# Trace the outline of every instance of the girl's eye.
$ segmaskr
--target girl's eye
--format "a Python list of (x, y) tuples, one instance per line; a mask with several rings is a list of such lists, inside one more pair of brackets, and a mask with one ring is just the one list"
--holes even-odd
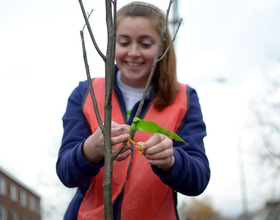
[(124, 42), (117, 42), (123, 47), (128, 46), (129, 42), (128, 42), (122, 41)]
[(148, 48), (151, 47), (152, 44), (150, 43), (141, 43), (141, 44), (144, 48)]

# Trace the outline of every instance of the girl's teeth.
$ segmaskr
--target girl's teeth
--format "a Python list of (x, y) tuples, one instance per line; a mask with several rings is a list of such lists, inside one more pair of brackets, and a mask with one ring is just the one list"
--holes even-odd
[(127, 64), (133, 67), (140, 66), (142, 64), (138, 63), (129, 63)]

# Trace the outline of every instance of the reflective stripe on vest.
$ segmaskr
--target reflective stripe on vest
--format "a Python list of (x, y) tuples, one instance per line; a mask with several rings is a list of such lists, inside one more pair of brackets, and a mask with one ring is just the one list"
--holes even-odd
[[(112, 191), (112, 201), (114, 202), (117, 197), (122, 191), (123, 186), (125, 185), (121, 208), (120, 218), (124, 220), (176, 220), (176, 216), (175, 203), (172, 189), (168, 186), (161, 182), (160, 178), (154, 174), (146, 158), (132, 146), (132, 156), (121, 162), (113, 161), (113, 168)], [(187, 111), (187, 86), (178, 83), (179, 90), (173, 104), (160, 111), (156, 110), (152, 104), (145, 115), (144, 119), (153, 121), (166, 129), (171, 130), (176, 132), (185, 116)], [(99, 173), (90, 180), (89, 187), (80, 207), (78, 219), (88, 219), (93, 220), (98, 219), (104, 219), (103, 190), (103, 186), (104, 168), (101, 168)], [(105, 78), (97, 78), (93, 80), (93, 85), (102, 121), (104, 121)], [(98, 125), (94, 111), (90, 93), (88, 93), (84, 103), (83, 110), (85, 116), (90, 126), (93, 134), (99, 126)], [(112, 120), (120, 124), (124, 124), (124, 119), (115, 94), (113, 91), (112, 102)], [(145, 132), (136, 131), (133, 138), (135, 142), (146, 142), (153, 134)], [(127, 174), (128, 168), (130, 172)]]

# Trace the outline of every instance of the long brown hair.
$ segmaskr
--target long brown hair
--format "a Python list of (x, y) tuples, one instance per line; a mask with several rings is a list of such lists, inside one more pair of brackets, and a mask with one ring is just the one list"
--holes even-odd
[[(157, 90), (156, 97), (154, 103), (154, 107), (159, 110), (163, 109), (169, 105), (172, 104), (176, 96), (177, 88), (176, 62), (176, 58), (173, 44), (167, 53), (157, 66), (155, 73), (152, 80), (153, 85)], [(127, 17), (142, 17), (150, 19), (153, 23), (160, 37), (165, 24), (165, 16), (163, 12), (158, 8), (153, 5), (147, 3), (141, 2), (133, 2), (126, 5), (120, 9), (117, 13), (117, 27), (121, 20)], [(172, 40), (169, 30), (167, 30), (166, 37), (163, 46), (163, 50), (164, 52)]]

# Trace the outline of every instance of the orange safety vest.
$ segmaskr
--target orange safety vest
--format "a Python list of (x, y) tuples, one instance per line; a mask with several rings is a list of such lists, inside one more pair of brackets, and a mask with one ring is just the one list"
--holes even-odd
[[(145, 157), (140, 154), (133, 145), (133, 152), (131, 156), (125, 160), (120, 162), (114, 161), (113, 166), (112, 191), (112, 201), (114, 202), (118, 195), (124, 190), (121, 202), (121, 219), (126, 220), (176, 220), (175, 202), (172, 188), (163, 183), (158, 176), (154, 174), (150, 165)], [(168, 130), (177, 131), (187, 111), (187, 86), (182, 84), (178, 83), (179, 90), (175, 100), (172, 104), (161, 111), (156, 110), (151, 104), (143, 119), (153, 121)], [(78, 215), (78, 220), (97, 220), (104, 219), (103, 188), (104, 170), (104, 166), (97, 175), (90, 180), (89, 187), (81, 204)], [(105, 78), (95, 78), (93, 81), (93, 86), (102, 120), (104, 121)], [(83, 106), (83, 112), (90, 126), (93, 133), (97, 130), (98, 125), (94, 111), (90, 93), (88, 93)], [(112, 120), (120, 124), (125, 123), (115, 92), (113, 92), (112, 101)], [(135, 142), (146, 142), (153, 134), (145, 132), (136, 131), (133, 138)]]

